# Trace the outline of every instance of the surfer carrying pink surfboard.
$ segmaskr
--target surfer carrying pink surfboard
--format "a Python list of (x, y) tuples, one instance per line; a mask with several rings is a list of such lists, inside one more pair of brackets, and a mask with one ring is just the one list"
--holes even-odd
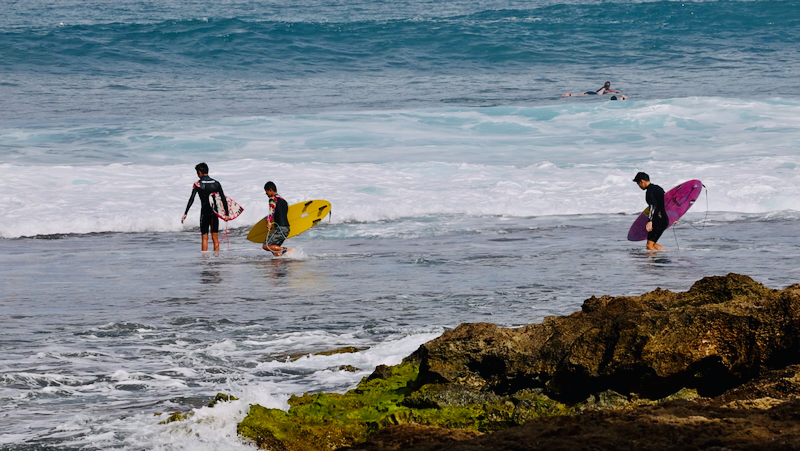
[(662, 246), (657, 243), (658, 239), (669, 226), (669, 219), (665, 207), (665, 191), (659, 186), (651, 183), (649, 175), (643, 172), (638, 172), (633, 180), (641, 189), (646, 191), (646, 201), (649, 207), (648, 221), (646, 225), (647, 237), (647, 242), (646, 246), (648, 250), (665, 250)]
[(202, 251), (208, 251), (208, 235), (210, 230), (214, 246), (214, 251), (220, 251), (220, 245), (218, 236), (219, 228), (219, 219), (212, 208), (209, 198), (211, 193), (218, 192), (221, 196), (226, 218), (229, 215), (228, 204), (220, 183), (208, 176), (209, 169), (207, 163), (199, 163), (195, 167), (199, 179), (193, 186), (192, 193), (181, 221), (182, 224), (187, 216), (188, 212), (192, 205), (196, 194), (200, 197), (201, 207), (200, 221), (201, 239), (201, 247)]

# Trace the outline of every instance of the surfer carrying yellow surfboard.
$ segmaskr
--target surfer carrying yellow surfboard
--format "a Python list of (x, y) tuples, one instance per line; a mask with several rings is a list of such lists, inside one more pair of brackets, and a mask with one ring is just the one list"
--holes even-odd
[(665, 206), (665, 191), (659, 186), (651, 183), (649, 175), (643, 172), (638, 172), (633, 180), (642, 190), (646, 190), (646, 201), (649, 207), (648, 217), (649, 221), (645, 227), (648, 233), (646, 246), (648, 250), (665, 250), (657, 242), (661, 235), (669, 227), (669, 221)]
[(215, 251), (219, 251), (219, 240), (218, 236), (219, 228), (219, 219), (212, 207), (209, 200), (211, 193), (217, 192), (221, 195), (226, 217), (228, 216), (228, 204), (220, 183), (208, 176), (209, 169), (207, 164), (203, 162), (196, 165), (195, 168), (199, 179), (193, 186), (192, 193), (181, 221), (182, 225), (192, 205), (196, 194), (200, 199), (201, 205), (200, 224), (200, 228), (202, 236), (201, 241), (201, 247), (202, 251), (208, 251), (208, 234), (210, 229)]
[(277, 189), (274, 182), (268, 181), (264, 187), (266, 195), (269, 197), (269, 213), (265, 218), (268, 227), (270, 231), (263, 245), (263, 249), (270, 252), (275, 256), (282, 256), (288, 249), (281, 246), (290, 233), (289, 222), (287, 218), (288, 208), (288, 203), (281, 197), (277, 193)]

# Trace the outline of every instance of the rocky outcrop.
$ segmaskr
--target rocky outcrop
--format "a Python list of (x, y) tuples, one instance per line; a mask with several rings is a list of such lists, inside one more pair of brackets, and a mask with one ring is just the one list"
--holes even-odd
[(427, 449), (499, 450), (504, 449), (658, 449), (723, 447), (727, 449), (766, 449), (758, 443), (769, 443), (775, 449), (799, 444), (800, 427), (794, 424), (800, 413), (800, 284), (781, 290), (771, 290), (745, 276), (732, 274), (701, 279), (685, 294), (658, 289), (639, 297), (592, 297), (584, 302), (581, 311), (517, 329), (504, 329), (487, 323), (464, 324), (421, 346), (413, 355), (394, 367), (382, 366), (346, 394), (307, 394), (291, 397), (289, 412), (252, 405), (249, 414), (238, 426), (239, 434), (264, 449), (295, 451), (331, 450), (340, 447), (368, 450)]
[(501, 394), (509, 394), (525, 388), (541, 388), (549, 397), (568, 402), (577, 402), (592, 394), (608, 390), (654, 399), (664, 397), (682, 388), (696, 388), (701, 396), (712, 397), (752, 379), (768, 368), (800, 363), (800, 286), (795, 285), (781, 291), (769, 289), (745, 276), (730, 274), (724, 277), (707, 277), (697, 282), (687, 293), (675, 293), (659, 289), (638, 297), (593, 297), (584, 302), (582, 310), (568, 316), (546, 318), (543, 322), (516, 329), (504, 329), (488, 323), (464, 324), (423, 345), (415, 354), (421, 363), (418, 384), (445, 383)]

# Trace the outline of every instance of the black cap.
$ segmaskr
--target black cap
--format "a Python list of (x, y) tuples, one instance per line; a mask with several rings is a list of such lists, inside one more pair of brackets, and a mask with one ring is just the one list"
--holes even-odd
[(638, 172), (634, 178), (633, 181), (637, 183), (642, 180), (648, 181), (649, 182), (650, 180), (649, 175), (643, 172)]

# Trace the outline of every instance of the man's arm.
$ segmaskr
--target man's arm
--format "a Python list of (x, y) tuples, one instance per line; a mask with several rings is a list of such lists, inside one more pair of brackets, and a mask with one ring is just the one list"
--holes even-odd
[(657, 204), (651, 191), (648, 190), (646, 194), (646, 201), (648, 204), (649, 213), (648, 211), (648, 222), (645, 227), (647, 232), (651, 232), (653, 229), (653, 219), (656, 212)]
[(270, 199), (269, 202), (269, 212), (265, 219), (269, 228), (270, 226), (271, 228), (274, 217), (275, 211), (277, 207), (277, 203), (274, 199)]
[(647, 199), (649, 211), (648, 216), (648, 220), (652, 221), (657, 211), (658, 204), (657, 202), (649, 192), (648, 191)]
[(187, 216), (188, 212), (192, 205), (195, 197), (195, 195), (197, 192), (197, 187), (196, 184), (193, 188), (191, 195), (189, 200), (184, 214), (181, 220), (182, 224), (185, 220)]

